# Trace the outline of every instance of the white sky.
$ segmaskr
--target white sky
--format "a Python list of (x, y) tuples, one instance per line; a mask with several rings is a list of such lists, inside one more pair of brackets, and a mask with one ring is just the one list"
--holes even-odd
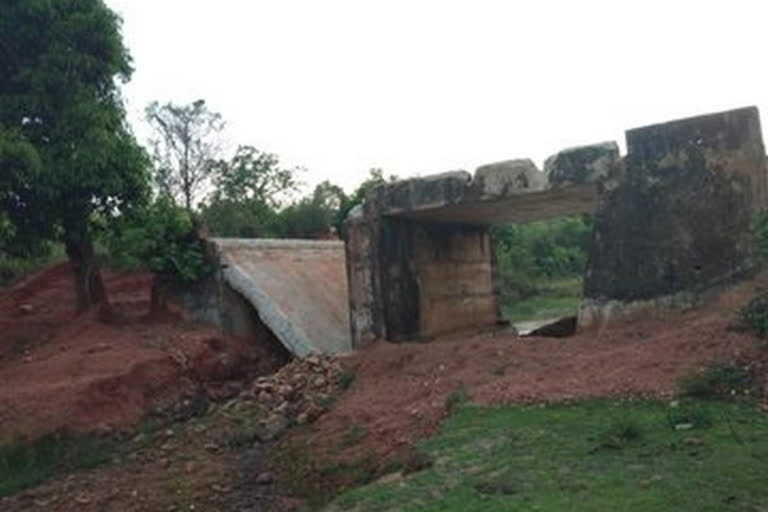
[(530, 157), (540, 166), (545, 157), (566, 147), (608, 140), (623, 142), (623, 130), (670, 119), (755, 104), (768, 113), (767, 55), (768, 51), (768, 3), (763, 1), (613, 0), (527, 1), (367, 0), (106, 0), (124, 19), (124, 35), (137, 69), (125, 91), (132, 124), (142, 142), (148, 135), (142, 111), (151, 100), (185, 103), (202, 97), (229, 122), (226, 135), (232, 146), (246, 143), (279, 155), (283, 164), (308, 167), (304, 180), (311, 185), (327, 178), (351, 191), (373, 166), (401, 176), (474, 168), (497, 160)]

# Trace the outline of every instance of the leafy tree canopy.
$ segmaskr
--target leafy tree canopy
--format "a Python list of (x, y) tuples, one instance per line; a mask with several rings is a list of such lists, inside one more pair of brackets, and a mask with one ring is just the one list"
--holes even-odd
[(0, 20), (0, 74), (0, 114), (4, 159), (14, 161), (17, 165), (3, 166), (4, 216), (18, 223), (20, 209), (30, 213), (33, 220), (24, 227), (27, 236), (60, 234), (74, 269), (80, 311), (105, 298), (94, 258), (91, 221), (95, 213), (108, 218), (142, 200), (147, 192), (146, 156), (127, 127), (118, 82), (128, 80), (132, 71), (131, 60), (121, 38), (119, 17), (100, 0), (4, 0)]

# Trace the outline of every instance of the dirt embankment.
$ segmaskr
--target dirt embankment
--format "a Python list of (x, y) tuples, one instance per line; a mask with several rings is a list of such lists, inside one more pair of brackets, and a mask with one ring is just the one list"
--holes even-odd
[(0, 440), (15, 436), (31, 438), (56, 430), (107, 431), (131, 427), (146, 413), (173, 403), (183, 395), (204, 392), (215, 399), (239, 393), (243, 384), (256, 376), (274, 372), (284, 361), (280, 353), (248, 340), (221, 336), (212, 329), (185, 321), (180, 312), (177, 318), (161, 322), (149, 321), (146, 317), (149, 303), (150, 275), (106, 273), (105, 284), (119, 320), (109, 324), (99, 321), (94, 313), (73, 317), (74, 294), (69, 265), (60, 264), (38, 273), (0, 297)]
[[(386, 460), (407, 452), (415, 440), (435, 433), (446, 413), (446, 404), (455, 392), (479, 404), (503, 404), (524, 402), (566, 400), (588, 397), (624, 395), (666, 397), (676, 392), (680, 378), (714, 361), (726, 362), (751, 360), (753, 366), (760, 366), (765, 357), (750, 334), (734, 332), (728, 327), (736, 320), (738, 308), (754, 296), (758, 283), (749, 283), (720, 298), (719, 302), (706, 308), (670, 315), (666, 318), (642, 319), (602, 330), (586, 332), (567, 338), (518, 337), (507, 335), (487, 335), (447, 339), (425, 344), (377, 344), (348, 359), (345, 363), (357, 378), (330, 411), (304, 432), (297, 432), (291, 441), (330, 458)], [(346, 441), (351, 430), (357, 431), (360, 441), (351, 446)]]

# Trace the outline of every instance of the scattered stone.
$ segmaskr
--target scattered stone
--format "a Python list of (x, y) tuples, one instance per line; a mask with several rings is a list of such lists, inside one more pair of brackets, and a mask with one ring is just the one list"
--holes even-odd
[(84, 494), (80, 494), (75, 497), (76, 504), (77, 503), (83, 505), (90, 504), (91, 502), (91, 498)]
[(26, 304), (21, 304), (18, 309), (21, 314), (28, 315), (33, 313), (34, 311), (34, 307), (30, 304), (28, 304), (24, 303)]
[(289, 426), (289, 420), (284, 416), (282, 414), (274, 413), (264, 422), (264, 436), (266, 441), (277, 439), (279, 437), (286, 431)]
[(256, 478), (256, 484), (261, 485), (267, 485), (273, 482), (273, 478), (271, 473), (267, 472), (261, 472)]
[(680, 431), (689, 430), (693, 428), (695, 426), (691, 423), (681, 423), (675, 425), (675, 430)]
[(280, 435), (293, 422), (300, 424), (312, 422), (326, 410), (331, 398), (339, 392), (340, 388), (339, 382), (343, 373), (342, 365), (332, 356), (314, 354), (302, 359), (296, 359), (271, 376), (258, 378), (253, 384), (248, 394), (256, 399), (259, 405), (272, 414), (265, 423), (265, 437), (270, 440)]

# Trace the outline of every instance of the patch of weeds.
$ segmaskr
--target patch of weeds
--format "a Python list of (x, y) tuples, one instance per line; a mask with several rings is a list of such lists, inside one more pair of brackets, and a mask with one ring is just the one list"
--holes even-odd
[(114, 449), (113, 442), (107, 439), (90, 437), (74, 437), (61, 433), (53, 433), (30, 443), (15, 440), (0, 447), (0, 496), (6, 496), (44, 481), (61, 472), (66, 472), (93, 467), (109, 460)]
[(406, 453), (406, 454), (402, 461), (402, 465), (401, 469), (403, 474), (406, 475), (422, 471), (433, 466), (434, 462), (434, 457), (426, 451), (418, 447), (412, 446)]
[(473, 486), (478, 493), (491, 496), (508, 496), (518, 494), (524, 490), (522, 483), (513, 475), (506, 471), (499, 474), (479, 479)]
[(713, 423), (712, 415), (709, 409), (705, 404), (692, 402), (683, 402), (673, 407), (669, 407), (666, 414), (667, 422), (672, 429), (679, 430), (683, 429), (704, 428), (711, 426)]
[(462, 386), (452, 392), (446, 397), (444, 405), (447, 412), (450, 414), (454, 413), (457, 409), (459, 407), (468, 401), (468, 396), (465, 388)]
[(326, 504), (341, 491), (348, 488), (367, 484), (373, 481), (379, 473), (375, 457), (371, 454), (349, 461), (344, 460), (340, 461), (323, 462), (316, 457), (310, 454), (308, 450), (295, 445), (281, 445), (274, 455), (274, 461), (280, 476), (279, 481), (284, 482), (285, 490), (290, 496), (305, 499), (310, 510), (317, 510)]
[(743, 323), (747, 328), (755, 333), (759, 338), (764, 339), (768, 338), (768, 293), (763, 293), (752, 299), (740, 312), (741, 319)]
[(338, 383), (342, 390), (347, 390), (351, 387), (355, 380), (355, 374), (348, 372), (343, 372), (338, 379)]
[(597, 446), (592, 450), (593, 452), (602, 449), (621, 449), (633, 442), (640, 440), (642, 437), (642, 431), (637, 425), (629, 421), (621, 420), (615, 422), (597, 436), (596, 435)]
[(353, 446), (357, 444), (364, 439), (367, 434), (367, 430), (365, 426), (360, 424), (356, 423), (347, 428), (342, 434), (340, 443), (342, 447), (349, 447)]
[(680, 394), (684, 396), (702, 398), (724, 398), (736, 395), (742, 396), (751, 392), (753, 385), (753, 379), (749, 371), (739, 365), (719, 363), (711, 363), (704, 371), (691, 374), (681, 379), (679, 383)]
[(320, 409), (324, 411), (330, 408), (336, 400), (338, 398), (334, 395), (329, 395), (324, 394), (314, 397), (313, 404)]

